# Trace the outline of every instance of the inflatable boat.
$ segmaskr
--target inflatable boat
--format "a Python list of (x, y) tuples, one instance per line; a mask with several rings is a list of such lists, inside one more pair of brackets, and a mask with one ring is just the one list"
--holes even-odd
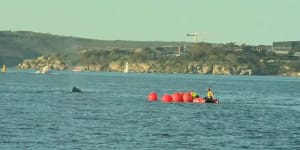
[(213, 103), (218, 104), (219, 102), (219, 100), (215, 98), (211, 100), (210, 100), (207, 98), (206, 97), (204, 98), (198, 97), (200, 98), (194, 98), (193, 101), (195, 103)]

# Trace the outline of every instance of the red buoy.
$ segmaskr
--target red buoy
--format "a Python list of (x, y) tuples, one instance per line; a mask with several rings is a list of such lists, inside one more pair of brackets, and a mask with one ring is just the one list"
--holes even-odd
[(178, 93), (174, 93), (172, 96), (173, 100), (173, 102), (183, 102), (182, 98), (182, 94)]
[(193, 102), (193, 99), (190, 93), (191, 92), (187, 92), (183, 94), (183, 102)]
[(172, 96), (168, 94), (164, 94), (161, 99), (161, 101), (166, 103), (171, 102), (172, 102)]
[(156, 92), (152, 92), (150, 93), (149, 93), (148, 97), (148, 101), (157, 101), (158, 97)]

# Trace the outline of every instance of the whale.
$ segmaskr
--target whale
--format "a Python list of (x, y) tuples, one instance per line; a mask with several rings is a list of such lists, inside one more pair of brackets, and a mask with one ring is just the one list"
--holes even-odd
[(75, 86), (73, 86), (72, 92), (79, 93), (83, 92), (78, 88)]

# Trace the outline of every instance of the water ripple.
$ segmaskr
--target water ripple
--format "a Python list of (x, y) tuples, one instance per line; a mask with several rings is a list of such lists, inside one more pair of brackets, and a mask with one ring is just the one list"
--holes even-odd
[[(257, 77), (237, 77), (186, 75), (127, 74), (129, 75), (113, 73), (87, 73), (74, 75), (70, 73), (56, 75), (40, 76), (33, 74), (21, 74), (15, 73), (8, 76), (1, 76), (0, 85), (1, 94), (0, 117), (0, 149), (124, 149), (230, 149), (298, 149), (300, 132), (299, 115), (300, 106), (299, 79), (295, 78)], [(159, 102), (150, 103), (146, 99), (148, 93), (154, 90), (160, 95), (177, 91), (188, 91), (192, 89), (198, 89), (200, 94), (204, 96), (203, 90), (207, 87), (213, 87), (215, 94), (221, 101), (220, 105), (210, 104), (178, 103), (167, 104)], [(84, 93), (72, 93), (71, 88), (75, 85), (82, 89)]]

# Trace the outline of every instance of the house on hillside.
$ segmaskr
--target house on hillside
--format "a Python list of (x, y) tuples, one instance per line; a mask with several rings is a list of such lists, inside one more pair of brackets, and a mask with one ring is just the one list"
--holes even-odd
[(161, 47), (157, 47), (156, 50), (158, 50), (163, 51), (164, 55), (171, 56), (181, 56), (185, 51), (185, 50), (184, 46), (163, 46)]
[(298, 57), (300, 57), (300, 52), (295, 52), (293, 56)]
[(300, 52), (300, 41), (282, 41), (280, 42), (273, 42), (273, 44), (272, 51), (278, 54), (288, 54), (290, 52)]
[(268, 52), (272, 50), (272, 46), (270, 45), (258, 45), (257, 47), (256, 45), (256, 50), (259, 52), (265, 51), (269, 51)]

